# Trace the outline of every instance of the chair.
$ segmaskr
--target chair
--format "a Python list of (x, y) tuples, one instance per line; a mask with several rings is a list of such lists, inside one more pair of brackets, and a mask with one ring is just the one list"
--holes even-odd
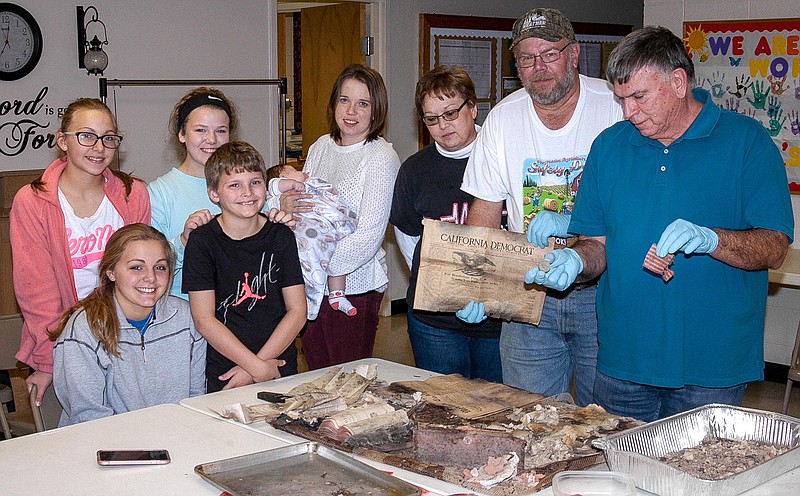
[(34, 385), (31, 389), (29, 396), (30, 406), (33, 416), (35, 432), (41, 432), (48, 429), (57, 427), (63, 410), (56, 396), (54, 386), (48, 387), (45, 392), (40, 406), (36, 406), (36, 396), (39, 389)]
[(10, 387), (4, 384), (0, 384), (0, 426), (2, 429), (4, 435), (4, 439), (11, 439), (11, 429), (7, 417), (8, 412), (6, 404), (13, 401), (13, 392)]
[[(0, 316), (0, 369), (5, 370), (12, 370), (17, 368), (17, 360), (14, 355), (19, 348), (22, 325), (22, 319), (20, 315), (16, 315)], [(0, 385), (0, 401), (2, 404), (0, 408), (0, 424), (6, 440), (12, 438), (12, 431), (8, 419), (8, 413), (7, 404), (14, 400), (12, 388), (6, 385)]]
[[(41, 408), (35, 405), (35, 400), (37, 392), (37, 386), (33, 387), (29, 394), (29, 399), (34, 422), (16, 421), (9, 422), (7, 416), (8, 412), (6, 404), (14, 399), (10, 386), (0, 387), (0, 397), (2, 401), (2, 409), (0, 409), (0, 421), (6, 440), (14, 435), (18, 436), (35, 432), (41, 432), (49, 426), (57, 426), (61, 412), (61, 408), (54, 394), (54, 388), (49, 387), (45, 393)], [(23, 318), (18, 314), (5, 316), (0, 316), (0, 370), (12, 370), (17, 368), (18, 362), (14, 355), (19, 348)]]
[(38, 393), (38, 385), (33, 385), (30, 391), (29, 396), (29, 400), (34, 421), (34, 424), (36, 432), (41, 432), (46, 429), (42, 414), (41, 407), (36, 405), (36, 397)]
[(788, 373), (787, 383), (782, 412), (782, 413), (787, 415), (792, 388), (794, 382), (800, 382), (800, 325), (798, 325), (798, 329), (794, 345), (790, 366)]

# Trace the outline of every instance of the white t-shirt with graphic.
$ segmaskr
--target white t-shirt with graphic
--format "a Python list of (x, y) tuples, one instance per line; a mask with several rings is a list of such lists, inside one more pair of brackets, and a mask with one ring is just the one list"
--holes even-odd
[(124, 220), (107, 197), (104, 197), (96, 212), (87, 218), (78, 217), (64, 194), (59, 188), (58, 194), (61, 207), (64, 214), (66, 231), (77, 295), (80, 300), (88, 295), (99, 283), (98, 277), (99, 263), (105, 251), (106, 244), (110, 236), (118, 229), (124, 225)]
[(534, 110), (532, 100), (524, 88), (508, 96), (492, 109), (482, 127), (465, 171), (461, 189), (477, 198), (493, 202), (506, 201), (509, 231), (524, 232), (531, 217), (542, 209), (571, 213), (584, 165), (592, 143), (598, 134), (611, 125), (623, 119), (622, 109), (615, 100), (611, 89), (606, 81), (581, 75), (579, 99), (572, 117), (563, 128), (555, 130), (547, 129)]

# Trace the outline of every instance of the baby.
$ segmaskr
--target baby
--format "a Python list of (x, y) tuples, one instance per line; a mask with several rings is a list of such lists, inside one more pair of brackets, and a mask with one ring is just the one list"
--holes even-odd
[(332, 276), (328, 274), (328, 265), (338, 240), (354, 232), (357, 220), (356, 215), (340, 200), (337, 188), (329, 183), (319, 178), (311, 177), (289, 165), (279, 164), (267, 169), (267, 179), (269, 183), (269, 194), (275, 196), (290, 192), (302, 192), (314, 195), (309, 201), (315, 205), (311, 211), (299, 213), (300, 219), (294, 228), (298, 251), (304, 278), (308, 309), (308, 319), (312, 320), (317, 317), (320, 305), (324, 296), (326, 283), (329, 291), (328, 299), (331, 307), (350, 316), (357, 315), (357, 310), (345, 296), (346, 275)]

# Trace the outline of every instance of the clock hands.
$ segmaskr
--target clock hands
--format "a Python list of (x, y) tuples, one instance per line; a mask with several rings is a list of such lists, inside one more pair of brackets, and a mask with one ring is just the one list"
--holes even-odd
[(6, 23), (6, 27), (0, 27), (0, 31), (3, 31), (4, 33), (5, 45), (9, 45), (8, 41), (10, 30), (10, 23)]
[(0, 27), (0, 31), (2, 31), (4, 35), (4, 44), (2, 50), (0, 50), (0, 56), (2, 56), (3, 52), (4, 52), (6, 47), (10, 45), (8, 40), (9, 38), (10, 28), (10, 24), (7, 24), (6, 28)]

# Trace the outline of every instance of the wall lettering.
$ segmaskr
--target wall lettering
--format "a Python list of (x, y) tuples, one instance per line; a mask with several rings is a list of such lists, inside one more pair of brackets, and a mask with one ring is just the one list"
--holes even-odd
[[(10, 157), (19, 156), (27, 150), (37, 150), (43, 147), (51, 149), (55, 147), (55, 135), (47, 131), (50, 126), (52, 116), (56, 113), (56, 109), (44, 102), (49, 89), (45, 85), (34, 98), (27, 100), (17, 99), (0, 101), (0, 154)], [(58, 109), (58, 113), (61, 113), (62, 109)]]

